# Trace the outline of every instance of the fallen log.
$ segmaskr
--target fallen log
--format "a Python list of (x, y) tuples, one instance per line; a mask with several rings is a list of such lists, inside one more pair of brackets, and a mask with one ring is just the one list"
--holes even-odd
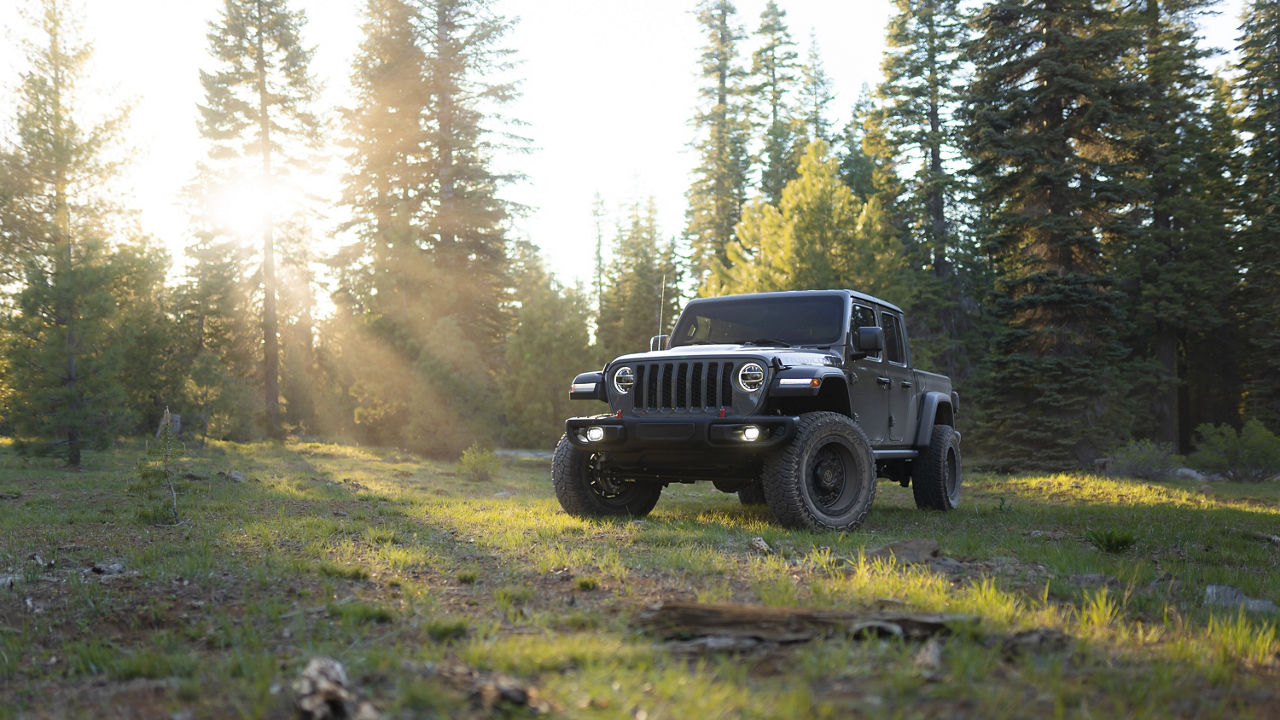
[(660, 602), (649, 606), (637, 617), (636, 624), (644, 632), (669, 641), (687, 641), (713, 637), (720, 640), (705, 645), (732, 648), (750, 646), (761, 643), (792, 644), (839, 636), (858, 638), (896, 637), (906, 640), (921, 640), (951, 632), (950, 625), (969, 621), (968, 616), (903, 611), (881, 612), (757, 606), (733, 603)]

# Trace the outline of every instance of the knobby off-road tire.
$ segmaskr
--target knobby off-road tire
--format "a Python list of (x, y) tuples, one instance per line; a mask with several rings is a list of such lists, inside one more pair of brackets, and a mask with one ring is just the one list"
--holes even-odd
[(875, 461), (867, 435), (849, 418), (833, 412), (814, 412), (801, 415), (796, 426), (796, 434), (789, 444), (772, 455), (765, 463), (763, 489), (768, 506), (778, 522), (786, 527), (821, 530), (825, 529), (850, 530), (862, 522), (873, 503), (876, 487)]
[(756, 481), (739, 489), (737, 493), (740, 503), (746, 506), (755, 506), (767, 504), (762, 481)]
[(923, 455), (914, 462), (912, 484), (913, 493), (917, 507), (921, 509), (947, 511), (959, 506), (962, 475), (961, 457), (959, 447), (959, 436), (952, 426), (938, 425), (933, 428), (929, 447)]
[(653, 509), (661, 493), (661, 486), (615, 480), (600, 470), (596, 454), (579, 449), (562, 436), (553, 457), (552, 478), (556, 495), (563, 509), (569, 514), (583, 518), (618, 517), (643, 517)]

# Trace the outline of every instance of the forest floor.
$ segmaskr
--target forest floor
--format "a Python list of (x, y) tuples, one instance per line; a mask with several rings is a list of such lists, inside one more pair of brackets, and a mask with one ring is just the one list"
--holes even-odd
[[(187, 447), (171, 462), (175, 483), (139, 479), (140, 443), (90, 455), (80, 472), (0, 446), (0, 717), (292, 717), (308, 702), (359, 717), (805, 718), (890, 717), (1280, 717), (1280, 617), (1264, 607), (1280, 600), (1280, 485), (1157, 483), (1079, 475), (1013, 477), (969, 474), (959, 511), (918, 512), (908, 490), (883, 480), (866, 524), (851, 533), (800, 533), (775, 526), (764, 508), (746, 506), (706, 485), (672, 486), (646, 520), (590, 523), (563, 515), (552, 493), (546, 459), (509, 457), (490, 481), (465, 480), (456, 466), (386, 450), (306, 443)], [(1211, 586), (1229, 586), (1255, 601), (1253, 611), (1206, 604), (1206, 599), (1232, 594)], [(340, 663), (346, 676), (320, 672), (320, 656)]]

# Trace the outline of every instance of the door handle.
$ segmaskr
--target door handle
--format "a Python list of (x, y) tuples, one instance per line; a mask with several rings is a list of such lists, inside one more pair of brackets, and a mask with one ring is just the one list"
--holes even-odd
[(877, 376), (876, 381), (881, 385), (889, 386), (892, 382), (890, 378), (881, 376)]
[(902, 388), (909, 389), (913, 387), (913, 383), (912, 383), (908, 381), (904, 381), (900, 384)]

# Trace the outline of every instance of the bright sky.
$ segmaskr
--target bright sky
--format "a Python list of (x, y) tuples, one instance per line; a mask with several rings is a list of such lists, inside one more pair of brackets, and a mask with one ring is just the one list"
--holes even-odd
[[(505, 193), (532, 210), (514, 223), (515, 234), (541, 245), (552, 268), (566, 281), (587, 281), (592, 270), (595, 228), (590, 209), (597, 192), (616, 217), (632, 202), (654, 196), (663, 233), (676, 236), (684, 225), (684, 194), (696, 159), (688, 146), (694, 137), (689, 121), (698, 96), (697, 59), (703, 39), (688, 0), (498, 0), (499, 11), (520, 20), (508, 41), (520, 63), (524, 94), (507, 112), (528, 125), (520, 131), (533, 140), (532, 152), (509, 161), (529, 178)], [(128, 141), (137, 151), (120, 189), (126, 206), (140, 208), (143, 227), (178, 252), (186, 242), (186, 213), (179, 196), (202, 152), (196, 127), (196, 105), (201, 99), (198, 71), (209, 66), (206, 51), (207, 23), (216, 17), (222, 0), (83, 0), (85, 36), (96, 48), (89, 84), (100, 89), (102, 103), (134, 102)], [(879, 82), (884, 30), (891, 10), (890, 0), (780, 0), (803, 59), (813, 34), (837, 93), (832, 119), (843, 125), (862, 85)], [(313, 70), (325, 85), (325, 108), (346, 104), (350, 63), (360, 39), (360, 0), (298, 0), (294, 5), (307, 13), (306, 41), (316, 49)], [(13, 41), (22, 25), (17, 8), (34, 0), (0, 1), (0, 26), (7, 32), (0, 46), (0, 109), (5, 109), (24, 62)], [(1223, 14), (1206, 23), (1207, 41), (1218, 47), (1232, 46), (1241, 0), (1223, 0)], [(754, 31), (766, 0), (737, 0), (738, 17), (746, 32)], [(0, 119), (6, 134), (12, 119), (7, 110)], [(332, 228), (335, 217), (316, 224)]]

